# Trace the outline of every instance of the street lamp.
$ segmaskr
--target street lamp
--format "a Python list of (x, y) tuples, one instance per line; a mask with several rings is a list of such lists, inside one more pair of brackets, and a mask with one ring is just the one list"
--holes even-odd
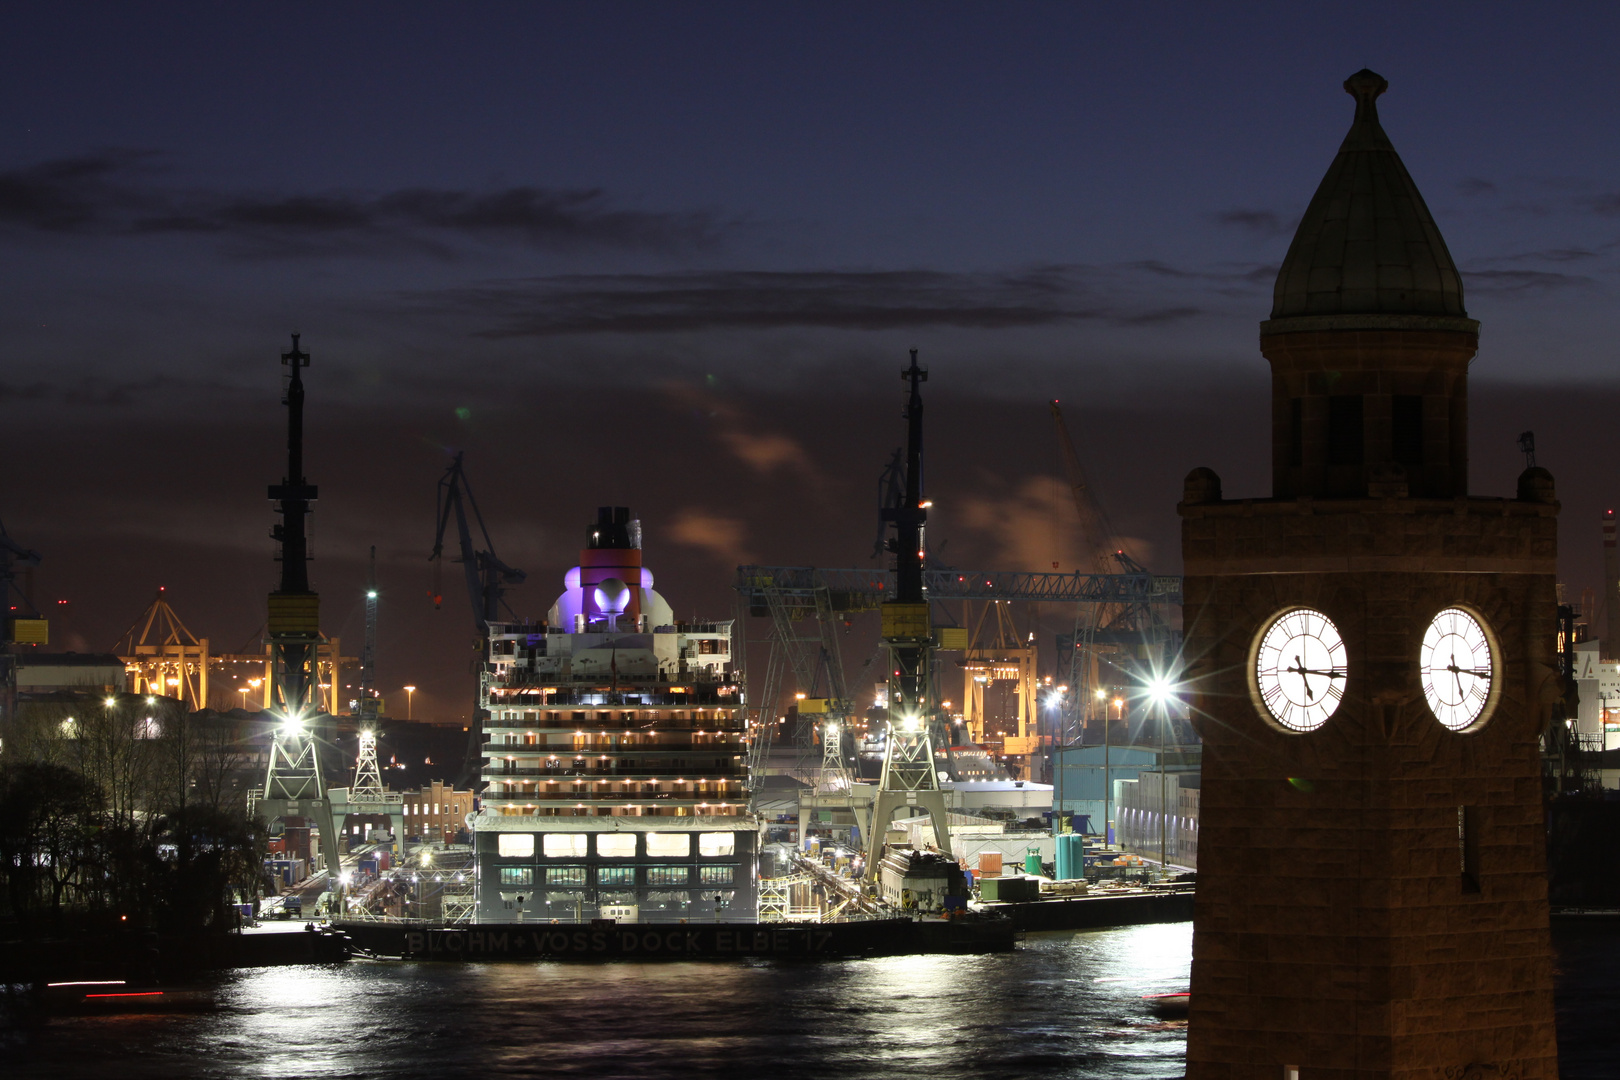
[(1149, 684), (1148, 691), (1150, 697), (1159, 710), (1160, 741), (1159, 768), (1161, 779), (1159, 797), (1161, 871), (1167, 871), (1167, 822), (1168, 816), (1166, 771), (1167, 767), (1167, 754), (1168, 708), (1175, 689), (1169, 679), (1159, 676)]
[(407, 720), (413, 719), (413, 697), (416, 687), (411, 685), (403, 687), (407, 694)]

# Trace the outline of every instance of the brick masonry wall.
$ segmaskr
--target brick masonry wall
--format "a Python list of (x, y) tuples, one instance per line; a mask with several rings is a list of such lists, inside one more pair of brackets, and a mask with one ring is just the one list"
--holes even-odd
[[(1204, 751), (1200, 853), (1188, 1058), (1189, 1078), (1281, 1077), (1283, 1064), (1300, 1065), (1302, 1080), (1358, 1077), (1557, 1077), (1537, 739), (1557, 692), (1554, 646), (1556, 504), (1489, 499), (1361, 500), (1184, 503), (1186, 653)], [(1252, 689), (1253, 642), (1273, 615), (1295, 604), (1316, 608), (1333, 619), (1347, 646), (1349, 668), (1343, 703), (1323, 727), (1306, 735), (1281, 731), (1264, 716)], [(1496, 637), (1498, 697), (1483, 728), (1450, 733), (1429, 713), (1420, 685), (1418, 649), (1432, 614), (1452, 604), (1474, 608)], [(1478, 891), (1469, 891), (1462, 876), (1457, 809), (1474, 806), (1478, 824)]]

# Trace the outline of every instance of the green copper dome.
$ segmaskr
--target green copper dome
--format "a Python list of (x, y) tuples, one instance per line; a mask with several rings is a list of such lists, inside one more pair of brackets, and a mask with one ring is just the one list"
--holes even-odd
[(1344, 87), (1357, 101), (1351, 129), (1305, 212), (1277, 278), (1271, 319), (1368, 315), (1466, 318), (1461, 278), (1427, 206), (1379, 122), (1375, 100), (1389, 85), (1380, 75), (1364, 69), (1345, 80)]

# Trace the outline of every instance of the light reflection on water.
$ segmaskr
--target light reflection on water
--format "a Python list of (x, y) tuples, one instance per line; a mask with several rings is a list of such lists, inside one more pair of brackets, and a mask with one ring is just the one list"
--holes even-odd
[(1189, 969), (1191, 923), (1090, 932), (1031, 934), (1015, 953), (973, 957), (904, 957), (835, 963), (504, 964), (470, 965), (401, 963), (242, 970), (218, 978), (219, 1011), (205, 1016), (55, 1020), (35, 1040), (20, 1074), (57, 1078), (348, 1077), (434, 1078), (531, 1076), (624, 1078), (703, 1077), (814, 1078), (1007, 1077), (1171, 1077), (1182, 1075), (1185, 1028), (1157, 1021), (1141, 995), (1185, 988)]

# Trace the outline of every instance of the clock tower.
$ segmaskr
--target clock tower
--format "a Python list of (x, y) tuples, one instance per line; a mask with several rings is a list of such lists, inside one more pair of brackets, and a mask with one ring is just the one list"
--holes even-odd
[(1352, 127), (1304, 215), (1276, 281), (1271, 319), (1261, 324), (1260, 348), (1272, 367), (1272, 496), (1228, 499), (1212, 470), (1189, 473), (1182, 502), (1186, 657), (1204, 755), (1187, 1076), (1191, 1079), (1554, 1078), (1557, 1074), (1538, 742), (1558, 689), (1555, 647), (1556, 498), (1551, 474), (1531, 467), (1508, 498), (1468, 495), (1467, 374), (1480, 327), (1465, 311), (1461, 278), (1428, 209), (1378, 120), (1377, 101), (1388, 83), (1365, 69), (1344, 83), (1356, 104)]

